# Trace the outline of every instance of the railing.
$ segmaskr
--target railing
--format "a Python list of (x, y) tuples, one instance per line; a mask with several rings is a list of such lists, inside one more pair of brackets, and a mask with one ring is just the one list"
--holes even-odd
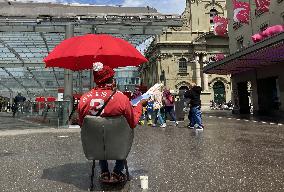
[(68, 106), (69, 106), (69, 101), (57, 101), (53, 102), (29, 102), (19, 103), (16, 107), (12, 107), (12, 111), (14, 111), (14, 117), (24, 119), (29, 121), (34, 122), (52, 127), (61, 128), (67, 128), (69, 124), (69, 114), (70, 114)]

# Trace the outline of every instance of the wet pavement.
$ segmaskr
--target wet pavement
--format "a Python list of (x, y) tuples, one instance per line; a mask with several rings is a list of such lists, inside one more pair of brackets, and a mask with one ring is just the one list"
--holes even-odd
[[(96, 181), (95, 191), (141, 191), (139, 177), (146, 174), (149, 178), (149, 191), (167, 192), (214, 191), (257, 191), (270, 192), (284, 191), (284, 126), (276, 124), (263, 123), (259, 121), (248, 121), (236, 118), (205, 114), (204, 117), (205, 131), (196, 131), (185, 128), (186, 123), (180, 123), (177, 128), (170, 121), (167, 128), (137, 127), (135, 131), (135, 139), (128, 159), (129, 171), (133, 179), (124, 186), (110, 187), (101, 185)], [(0, 191), (53, 191), (88, 191), (91, 163), (85, 159), (82, 149), (79, 129), (49, 129), (45, 127), (38, 127), (42, 129), (34, 129), (35, 125), (27, 125), (22, 122), (24, 128), (11, 130), (1, 128), (0, 133)], [(0, 123), (4, 120), (1, 116)], [(8, 118), (4, 121), (8, 124)], [(9, 123), (12, 126), (14, 121)], [(95, 173), (98, 175), (98, 168)]]
[(12, 115), (12, 113), (0, 112), (0, 131), (9, 130), (15, 130), (32, 129), (36, 129), (47, 128), (49, 127), (45, 125), (40, 123), (31, 122), (22, 118), (23, 119), (16, 118), (18, 117), (13, 118)]

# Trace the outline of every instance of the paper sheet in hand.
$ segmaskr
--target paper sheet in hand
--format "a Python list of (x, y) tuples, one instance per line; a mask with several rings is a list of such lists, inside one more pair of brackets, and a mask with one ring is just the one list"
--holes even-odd
[(144, 93), (144, 94), (132, 100), (131, 101), (132, 105), (135, 106), (143, 99), (147, 99), (150, 98), (151, 95)]
[(152, 95), (157, 91), (164, 85), (162, 84), (156, 84), (150, 88), (147, 92), (140, 96), (132, 100), (131, 101), (132, 105), (135, 106), (143, 99), (149, 99), (151, 95)]

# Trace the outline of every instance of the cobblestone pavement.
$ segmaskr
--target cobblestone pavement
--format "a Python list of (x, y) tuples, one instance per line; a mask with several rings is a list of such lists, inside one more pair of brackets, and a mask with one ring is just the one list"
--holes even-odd
[[(149, 176), (149, 191), (167, 192), (230, 191), (257, 191), (270, 192), (284, 191), (284, 126), (266, 123), (249, 121), (228, 117), (221, 117), (205, 114), (204, 118), (205, 130), (201, 132), (185, 128), (185, 123), (181, 123), (176, 128), (170, 121), (165, 129), (161, 128), (144, 127), (138, 126), (135, 131), (135, 139), (128, 160), (129, 168), (132, 180), (124, 186), (102, 186), (96, 181), (96, 191), (129, 191), (137, 192), (141, 191), (140, 186), (139, 176), (144, 175)], [(79, 129), (53, 129), (25, 122), (18, 122), (11, 118), (9, 123), (9, 118), (5, 119), (1, 117), (0, 122), (0, 171), (0, 191), (6, 191), (10, 192), (21, 191), (53, 192), (60, 191), (88, 191), (90, 170), (92, 164), (85, 159), (82, 149)], [(11, 128), (2, 129), (4, 120)]]

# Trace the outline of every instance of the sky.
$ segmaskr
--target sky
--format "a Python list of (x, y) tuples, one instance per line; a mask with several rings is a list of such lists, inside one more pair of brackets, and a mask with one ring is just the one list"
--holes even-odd
[[(187, 0), (33, 0), (31, 1), (38, 2), (48, 2), (69, 3), (79, 3), (84, 4), (105, 5), (117, 5), (128, 6), (132, 7), (139, 6), (144, 7), (149, 6), (154, 8), (158, 10), (158, 12), (165, 14), (180, 14), (184, 11), (185, 7), (185, 1)], [(32, 0), (15, 0), (17, 1), (21, 1), (26, 2)]]

